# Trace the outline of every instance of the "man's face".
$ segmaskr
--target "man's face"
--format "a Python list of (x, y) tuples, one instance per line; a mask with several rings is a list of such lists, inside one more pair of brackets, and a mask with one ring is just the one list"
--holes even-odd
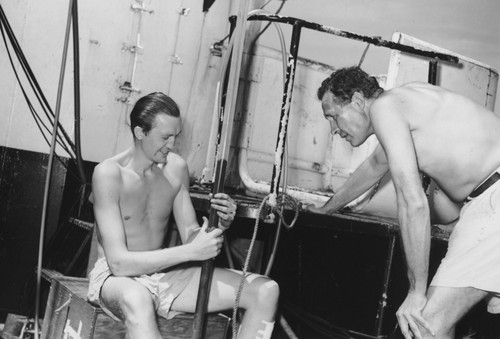
[(177, 117), (173, 117), (166, 114), (158, 114), (155, 118), (155, 122), (152, 128), (148, 133), (143, 135), (142, 142), (142, 146), (146, 154), (153, 162), (160, 163), (165, 163), (169, 152), (173, 149), (175, 141), (181, 130), (181, 119)]
[(365, 133), (367, 126), (367, 118), (360, 108), (360, 105), (356, 102), (350, 102), (349, 104), (343, 105), (338, 104), (334, 99), (334, 95), (329, 91), (323, 96), (322, 103), (323, 114), (330, 124), (331, 132), (333, 135), (338, 134), (347, 141), (354, 147), (361, 145), (366, 140), (367, 136)]

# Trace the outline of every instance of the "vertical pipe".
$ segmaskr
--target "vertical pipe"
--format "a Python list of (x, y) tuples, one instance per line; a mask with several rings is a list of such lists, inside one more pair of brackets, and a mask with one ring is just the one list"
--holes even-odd
[(396, 235), (391, 235), (389, 241), (387, 254), (387, 258), (384, 270), (383, 283), (382, 287), (381, 296), (379, 300), (379, 307), (377, 312), (376, 327), (376, 333), (377, 337), (380, 337), (382, 333), (382, 328), (384, 320), (385, 312), (387, 306), (388, 288), (391, 274), (392, 270), (392, 263), (394, 255), (394, 251), (396, 238)]
[(302, 27), (298, 24), (294, 24), (293, 28), (289, 55), (286, 76), (284, 91), (283, 95), (277, 144), (276, 145), (276, 159), (273, 168), (270, 192), (271, 193), (270, 204), (275, 205), (280, 179), (281, 167), (283, 162), (284, 152), (284, 143), (285, 143), (288, 126), (288, 122), (290, 111), (291, 101), (297, 61), (301, 30)]
[(86, 176), (83, 167), (81, 151), (81, 140), (80, 133), (81, 129), (80, 122), (81, 117), (80, 96), (80, 81), (79, 48), (79, 32), (78, 9), (78, 0), (73, 0), (72, 12), (73, 44), (73, 57), (74, 79), (74, 130), (75, 153), (78, 170), (80, 178), (82, 184), (86, 184)]
[[(225, 106), (227, 109), (223, 115), (223, 124), (216, 159), (216, 172), (212, 192), (213, 194), (223, 192), (226, 166), (229, 154), (238, 90), (245, 35), (246, 14), (248, 11), (248, 6), (249, 0), (241, 0), (234, 34), (235, 39), (232, 51), (231, 62), (227, 88), (229, 89)], [(201, 339), (205, 337), (206, 317), (209, 296), (214, 267), (213, 260), (209, 259), (202, 263), (199, 288), (195, 311), (195, 316), (193, 326), (193, 339)], [(217, 227), (218, 219), (217, 213), (212, 209), (209, 216), (209, 224), (206, 232), (210, 232), (213, 228)]]
[(73, 0), (69, 0), (69, 10), (68, 14), (62, 58), (59, 79), (53, 128), (51, 144), (49, 155), (47, 172), (45, 180), (44, 197), (43, 202), (39, 240), (39, 249), (37, 266), (36, 289), (35, 312), (35, 339), (39, 339), (39, 328), (38, 323), (39, 317), (40, 297), (41, 273), (43, 257), (43, 253), (44, 237), (50, 187), (54, 156), (55, 152), (57, 133), (59, 122), (60, 108), (61, 104), (64, 79), (70, 31), (71, 27), (71, 19), (73, 7)]
[[(428, 79), (428, 83), (432, 84), (433, 85), (437, 85), (437, 69), (438, 61), (435, 57), (435, 59), (431, 59), (429, 60)], [(431, 179), (426, 174), (422, 174), (422, 185), (425, 193), (428, 194), (428, 190), (430, 185)]]
[(432, 84), (433, 85), (437, 85), (437, 59), (431, 59), (429, 62), (428, 79), (428, 83)]

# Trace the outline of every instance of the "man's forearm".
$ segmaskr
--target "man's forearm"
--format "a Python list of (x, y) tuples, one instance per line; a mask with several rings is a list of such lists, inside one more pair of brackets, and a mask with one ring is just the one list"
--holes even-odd
[(321, 209), (326, 213), (332, 213), (342, 208), (366, 192), (378, 182), (388, 171), (388, 166), (386, 162), (380, 159), (383, 155), (374, 152), (371, 156), (362, 163), (336, 192), (334, 196), (328, 200), (326, 204)]
[(425, 294), (427, 287), (428, 272), (430, 245), (430, 225), (427, 208), (422, 207), (420, 209), (412, 211), (403, 211), (400, 216), (400, 223), (401, 237), (407, 265), (407, 273), (409, 281), (409, 288), (410, 292), (415, 292), (421, 294)]
[(193, 260), (193, 256), (189, 244), (174, 247), (148, 251), (130, 251), (120, 254), (113, 254), (107, 255), (107, 259), (111, 272), (116, 276), (136, 276), (144, 274), (149, 274), (159, 272), (167, 268), (186, 262)]

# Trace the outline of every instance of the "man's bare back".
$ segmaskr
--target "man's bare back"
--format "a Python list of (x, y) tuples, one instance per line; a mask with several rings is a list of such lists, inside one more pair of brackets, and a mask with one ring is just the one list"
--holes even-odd
[[(463, 201), (474, 188), (500, 166), (500, 139), (497, 134), (500, 129), (500, 118), (485, 108), (464, 97), (424, 83), (411, 83), (386, 92), (377, 99), (372, 107), (371, 116), (380, 112), (387, 113), (388, 109), (397, 111), (409, 126), (414, 144), (419, 170), (433, 178), (442, 190), (452, 199), (456, 201)], [(389, 134), (386, 140), (392, 140)]]

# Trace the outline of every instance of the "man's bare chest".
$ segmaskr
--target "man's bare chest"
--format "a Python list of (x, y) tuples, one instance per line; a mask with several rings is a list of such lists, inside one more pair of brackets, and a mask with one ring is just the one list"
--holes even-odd
[(156, 175), (151, 177), (141, 178), (134, 178), (126, 183), (120, 193), (120, 206), (122, 217), (125, 221), (132, 219), (143, 222), (154, 221), (162, 221), (168, 218), (171, 212), (172, 207), (177, 191), (163, 175)]

